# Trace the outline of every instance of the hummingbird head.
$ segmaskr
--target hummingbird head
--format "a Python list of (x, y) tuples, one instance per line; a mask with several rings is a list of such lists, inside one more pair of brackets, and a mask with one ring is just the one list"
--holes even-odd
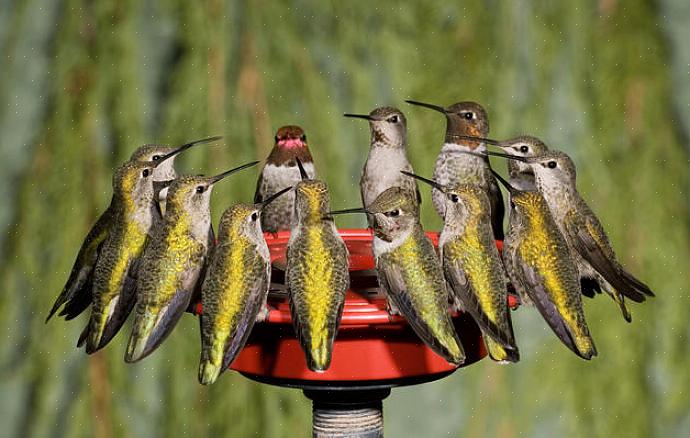
[(263, 237), (260, 220), (260, 207), (248, 204), (236, 204), (225, 210), (220, 219), (218, 240), (224, 242), (232, 242), (240, 237), (245, 237), (255, 244), (260, 244), (265, 241)]
[(177, 212), (208, 212), (210, 208), (210, 198), (212, 190), (216, 183), (238, 171), (258, 164), (258, 160), (229, 170), (220, 174), (213, 176), (188, 175), (179, 177), (172, 182), (168, 191), (167, 198), (167, 205), (166, 209)]
[(515, 155), (499, 153), (488, 151), (481, 153), (484, 155), (498, 156), (521, 162), (530, 166), (534, 174), (537, 184), (543, 187), (563, 187), (567, 188), (574, 187), (576, 182), (576, 169), (574, 164), (568, 155), (561, 151), (549, 150), (533, 157), (523, 157)]
[[(502, 149), (505, 153), (522, 157), (531, 157), (543, 154), (549, 150), (547, 146), (538, 138), (531, 136), (523, 135), (508, 140), (497, 142), (488, 142)], [(520, 173), (530, 175), (534, 174), (531, 166), (523, 162), (515, 160), (508, 160), (508, 169), (510, 174)]]
[(149, 207), (153, 201), (154, 197), (153, 176), (156, 163), (148, 162), (128, 161), (119, 167), (114, 174), (113, 179), (113, 190), (114, 196), (123, 201), (123, 205), (127, 208), (134, 210), (140, 207)]
[(429, 108), (442, 113), (446, 116), (447, 125), (445, 142), (453, 144), (461, 144), (468, 147), (471, 150), (478, 148), (482, 142), (476, 140), (468, 139), (465, 137), (487, 137), (489, 130), (489, 123), (487, 113), (483, 107), (476, 102), (468, 101), (456, 103), (450, 106), (446, 107), (415, 101), (407, 100), (408, 103)]
[(465, 222), (469, 216), (482, 215), (490, 216), (490, 206), (488, 198), (485, 191), (473, 184), (460, 184), (453, 186), (443, 185), (433, 180), (422, 177), (406, 171), (400, 171), (404, 174), (430, 185), (443, 193), (446, 197), (445, 206), (445, 214), (444, 221), (446, 226)]
[(403, 113), (399, 109), (392, 107), (385, 106), (374, 109), (368, 115), (354, 114), (344, 114), (345, 117), (361, 118), (369, 121), (371, 133), (371, 145), (377, 145), (395, 147), (401, 148), (406, 146), (406, 119)]
[(301, 127), (293, 125), (288, 125), (278, 129), (275, 136), (275, 144), (266, 162), (275, 165), (285, 165), (291, 167), (295, 167), (295, 156), (305, 162), (311, 162), (312, 158), (308, 148), (307, 137)]
[(328, 214), (330, 202), (330, 197), (327, 185), (322, 180), (304, 179), (295, 186), (295, 201), (294, 205), (295, 215), (299, 223), (308, 223), (319, 222), (328, 218)]
[(383, 192), (366, 208), (366, 212), (373, 215), (375, 219), (374, 231), (379, 238), (388, 241), (392, 241), (401, 235), (409, 231), (413, 226), (419, 222), (419, 211), (414, 192), (397, 187), (391, 187)]
[(236, 204), (226, 209), (221, 217), (219, 227), (219, 240), (224, 241), (231, 241), (237, 237), (244, 236), (248, 238), (255, 244), (265, 244), (260, 220), (263, 209), (276, 199), (294, 188), (288, 187), (272, 195), (261, 203), (255, 204)]
[(176, 155), (195, 145), (213, 142), (221, 139), (223, 137), (217, 136), (194, 141), (180, 146), (172, 146), (153, 144), (147, 144), (140, 147), (133, 152), (130, 158), (131, 161), (153, 162), (158, 164), (155, 169), (153, 176), (155, 181), (169, 181), (175, 179), (177, 176), (174, 166)]

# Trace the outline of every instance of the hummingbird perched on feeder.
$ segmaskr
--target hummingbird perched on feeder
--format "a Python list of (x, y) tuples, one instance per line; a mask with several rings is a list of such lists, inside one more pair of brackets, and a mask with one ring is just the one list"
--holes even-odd
[[(81, 314), (92, 302), (92, 273), (102, 244), (106, 239), (111, 228), (114, 215), (113, 200), (110, 205), (97, 220), (90, 230), (81, 247), (68, 279), (61, 293), (56, 300), (46, 319), (46, 323), (64, 303), (64, 307), (58, 316), (65, 316), (65, 320), (70, 320)], [(163, 198), (160, 202), (163, 209), (164, 197), (167, 187), (162, 187), (175, 177), (174, 161), (177, 154), (195, 145), (211, 142), (221, 139), (223, 137), (211, 137), (199, 140), (177, 147), (158, 145), (144, 145), (138, 148), (130, 157), (130, 161), (149, 163), (160, 163), (153, 170), (154, 191), (158, 191)], [(168, 159), (163, 160), (167, 155)]]
[(535, 176), (536, 187), (546, 200), (552, 213), (572, 252), (578, 268), (580, 278), (594, 283), (598, 290), (605, 290), (619, 306), (626, 321), (630, 322), (632, 318), (625, 304), (625, 297), (637, 303), (644, 302), (647, 296), (655, 296), (650, 288), (632, 275), (620, 264), (600, 221), (577, 191), (575, 165), (568, 155), (559, 151), (549, 151), (540, 155), (528, 158), (489, 152), (492, 155), (502, 156), (529, 164)]
[(133, 328), (125, 355), (125, 362), (135, 362), (145, 357), (155, 350), (170, 333), (188, 306), (205, 264), (208, 249), (213, 244), (213, 232), (211, 223), (210, 200), (212, 189), (219, 181), (243, 169), (256, 165), (258, 160), (211, 177), (197, 176), (183, 176), (174, 180), (170, 186), (167, 197), (167, 211), (162, 225), (154, 229), (149, 243), (146, 247), (139, 267), (136, 285), (136, 302)]
[[(417, 193), (417, 201), (421, 200), (416, 182), (412, 179), (401, 176), (400, 171), (413, 172), (412, 167), (407, 156), (407, 144), (406, 119), (404, 115), (399, 109), (391, 107), (378, 107), (367, 115), (355, 114), (344, 114), (345, 117), (361, 118), (369, 121), (371, 136), (371, 141), (369, 154), (365, 163), (360, 181), (360, 189), (362, 205), (369, 205), (384, 191), (391, 187), (399, 187)], [(371, 227), (371, 218), (368, 223)]]
[(461, 365), (465, 359), (465, 353), (451, 320), (448, 307), (449, 299), (442, 269), (431, 240), (425, 234), (420, 223), (416, 193), (393, 186), (380, 194), (375, 201), (365, 208), (334, 211), (329, 214), (358, 213), (366, 213), (374, 217), (374, 232), (373, 249), (380, 286), (387, 292), (391, 308), (403, 315), (415, 332), (428, 347), (453, 365)]
[(131, 311), (135, 297), (135, 279), (139, 262), (151, 230), (159, 226), (161, 219), (157, 205), (153, 179), (155, 167), (175, 155), (176, 151), (170, 153), (157, 162), (142, 163), (134, 161), (128, 162), (118, 168), (113, 177), (113, 199), (110, 207), (111, 217), (107, 236), (99, 249), (92, 276), (89, 281), (91, 288), (91, 319), (79, 338), (78, 347), (86, 343), (86, 352), (90, 354), (104, 347), (119, 330)]
[[(309, 178), (316, 178), (316, 173), (308, 146), (306, 135), (301, 127), (289, 125), (279, 128), (275, 136), (275, 143), (258, 178), (255, 195), (254, 202), (260, 203), (272, 195), (287, 187), (291, 187), (301, 181), (300, 175), (297, 165), (297, 159), (300, 160)], [(295, 220), (293, 216), (295, 192), (290, 192), (266, 208), (261, 217), (263, 231), (274, 233), (281, 230), (290, 230)]]
[(222, 215), (219, 226), (218, 243), (212, 249), (201, 293), (202, 298), (201, 331), (202, 346), (199, 373), (199, 382), (207, 385), (215, 382), (219, 375), (230, 366), (244, 346), (256, 320), (262, 311), (267, 312), (266, 301), (270, 283), (271, 265), (269, 249), (263, 235), (260, 223), (260, 217), (263, 211), (270, 203), (293, 188), (288, 187), (266, 199), (260, 205), (237, 204), (227, 209)]
[(515, 341), (508, 304), (506, 277), (503, 266), (491, 229), (489, 200), (484, 190), (472, 184), (461, 184), (451, 188), (441, 185), (434, 181), (403, 171), (404, 174), (424, 182), (442, 192), (446, 197), (444, 226), (439, 237), (439, 252), (445, 278), (451, 292), (459, 303), (461, 309), (467, 311), (475, 320), (481, 329), (490, 357), (500, 363), (515, 362), (519, 361), (519, 352)]
[[(490, 201), (491, 211), (492, 228), (495, 239), (502, 240), (504, 235), (503, 228), (504, 205), (500, 189), (495, 179), (492, 175), (488, 157), (457, 152), (473, 152), (478, 153), (487, 149), (484, 141), (472, 139), (466, 137), (487, 137), (489, 130), (488, 114), (483, 107), (477, 103), (468, 101), (456, 103), (448, 107), (443, 107), (431, 104), (408, 100), (407, 103), (432, 109), (445, 115), (447, 124), (444, 143), (437, 158), (433, 175), (433, 180), (444, 186), (452, 186), (463, 183), (476, 184), (486, 191)], [(442, 219), (445, 214), (445, 195), (436, 189), (432, 189), (432, 196), (433, 205)]]
[(506, 271), (514, 287), (521, 296), (527, 295), (562, 343), (580, 357), (588, 360), (597, 355), (597, 351), (587, 325), (584, 313), (576, 266), (567, 244), (560, 231), (543, 196), (538, 191), (522, 191), (513, 187), (498, 174), (494, 172), (495, 177), (509, 190), (511, 207), (509, 218), (509, 231), (504, 241), (503, 252), (503, 259)]
[(301, 345), (306, 355), (307, 366), (311, 371), (323, 372), (330, 366), (334, 340), (337, 333), (349, 283), (349, 257), (347, 249), (335, 226), (333, 219), (328, 215), (330, 200), (328, 189), (324, 182), (309, 177), (299, 158), (296, 159), (302, 180), (295, 186), (295, 220), (286, 252), (287, 262), (285, 275), (293, 324)]

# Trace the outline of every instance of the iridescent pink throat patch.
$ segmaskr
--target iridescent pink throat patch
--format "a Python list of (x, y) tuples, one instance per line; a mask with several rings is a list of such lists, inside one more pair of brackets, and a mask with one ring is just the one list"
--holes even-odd
[(279, 141), (278, 144), (279, 146), (287, 149), (298, 148), (303, 147), (304, 145), (301, 139), (297, 138), (290, 138), (288, 139), (284, 139)]

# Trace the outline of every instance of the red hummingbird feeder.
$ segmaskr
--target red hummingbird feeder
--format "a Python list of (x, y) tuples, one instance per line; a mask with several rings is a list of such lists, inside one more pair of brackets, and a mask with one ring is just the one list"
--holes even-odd
[[(286, 291), (270, 292), (268, 300), (269, 313), (267, 320), (255, 325), (246, 346), (231, 365), (232, 369), (255, 381), (268, 384), (302, 389), (307, 397), (313, 400), (313, 435), (317, 437), (350, 436), (373, 437), (383, 436), (382, 400), (389, 395), (392, 387), (425, 383), (446, 377), (458, 369), (436, 354), (419, 339), (401, 315), (392, 315), (388, 312), (386, 296), (379, 291), (372, 249), (373, 235), (371, 229), (340, 229), (339, 233), (346, 243), (350, 256), (350, 289), (347, 294), (339, 330), (334, 345), (331, 366), (324, 372), (314, 372), (308, 369), (303, 351), (294, 333)], [(466, 359), (461, 368), (479, 361), (487, 355), (480, 331), (471, 317), (465, 313), (454, 313), (452, 319), (465, 351)], [(285, 255), (290, 231), (265, 234), (274, 267), (272, 278), (273, 285), (284, 286), (284, 272), (276, 267), (285, 265)], [(509, 306), (514, 309), (517, 305), (517, 297), (509, 294)], [(438, 245), (438, 233), (427, 233), (434, 245)], [(201, 311), (200, 302), (195, 309), (197, 315)], [(503, 243), (499, 241), (497, 245), (500, 251)]]

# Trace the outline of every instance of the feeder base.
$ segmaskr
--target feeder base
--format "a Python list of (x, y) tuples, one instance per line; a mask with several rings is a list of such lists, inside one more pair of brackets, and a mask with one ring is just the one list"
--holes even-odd
[(304, 395), (313, 401), (313, 438), (339, 438), (350, 437), (373, 438), (383, 438), (383, 415), (382, 400), (390, 394), (390, 387), (381, 389), (359, 390), (342, 390), (336, 391), (323, 389), (319, 390), (304, 390)]

